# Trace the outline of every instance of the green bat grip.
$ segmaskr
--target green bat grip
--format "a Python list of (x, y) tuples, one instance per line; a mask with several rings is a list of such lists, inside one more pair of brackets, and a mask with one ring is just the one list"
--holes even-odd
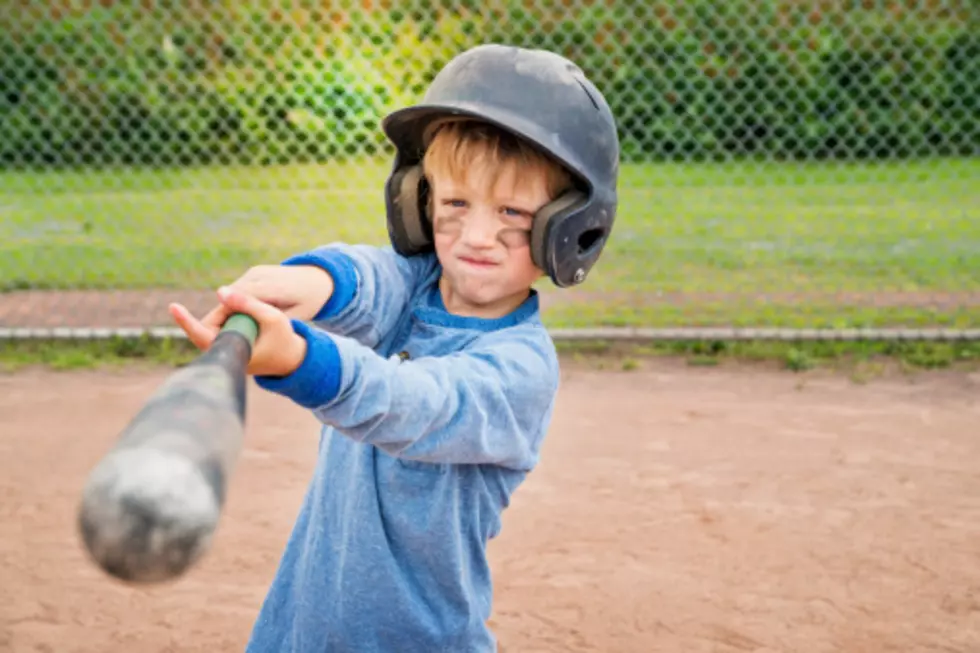
[(226, 320), (221, 329), (221, 332), (232, 331), (240, 334), (245, 337), (251, 347), (253, 346), (258, 335), (258, 324), (251, 316), (241, 313), (237, 313), (232, 315)]

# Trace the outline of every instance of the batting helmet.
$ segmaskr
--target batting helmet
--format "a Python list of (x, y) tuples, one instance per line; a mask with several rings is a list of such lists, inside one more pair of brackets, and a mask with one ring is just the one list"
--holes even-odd
[(575, 187), (541, 209), (535, 217), (531, 240), (531, 259), (561, 288), (581, 283), (601, 254), (612, 228), (616, 212), (619, 144), (614, 118), (604, 97), (573, 62), (552, 52), (491, 44), (478, 46), (455, 57), (437, 75), (420, 103), (388, 114), (381, 125), (396, 149), (395, 163), (385, 186), (388, 232), (394, 249), (405, 256), (432, 250), (432, 228), (427, 209), (427, 183), (420, 167), (425, 148), (422, 136), (432, 120), (451, 116), (479, 119), (522, 137), (564, 165), (575, 179)]

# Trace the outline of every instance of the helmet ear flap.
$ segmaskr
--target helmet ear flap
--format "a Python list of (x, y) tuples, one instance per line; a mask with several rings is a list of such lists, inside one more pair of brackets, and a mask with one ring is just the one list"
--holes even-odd
[(554, 283), (560, 287), (570, 285), (579, 281), (560, 279), (558, 267), (556, 262), (557, 246), (549, 237), (553, 226), (561, 223), (570, 215), (580, 210), (586, 205), (588, 198), (586, 194), (580, 191), (572, 190), (564, 193), (554, 200), (541, 208), (535, 215), (532, 229), (531, 242), (531, 254), (532, 260), (537, 267), (547, 273)]
[(429, 187), (421, 164), (402, 168), (393, 173), (387, 182), (386, 193), (389, 234), (395, 250), (404, 255), (413, 255), (421, 252), (432, 246), (432, 228), (428, 213), (428, 201)]

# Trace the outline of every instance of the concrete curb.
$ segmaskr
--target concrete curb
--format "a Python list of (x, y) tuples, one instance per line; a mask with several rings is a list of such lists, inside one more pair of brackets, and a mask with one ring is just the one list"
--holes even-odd
[[(703, 341), (980, 341), (980, 329), (908, 328), (828, 329), (748, 328), (723, 327), (652, 328), (608, 327), (609, 328), (552, 329), (550, 333), (556, 342), (608, 341), (616, 342)], [(66, 328), (0, 328), (0, 340), (100, 340), (116, 338), (133, 339), (144, 337), (159, 339), (186, 339), (183, 331), (175, 327), (139, 328)]]

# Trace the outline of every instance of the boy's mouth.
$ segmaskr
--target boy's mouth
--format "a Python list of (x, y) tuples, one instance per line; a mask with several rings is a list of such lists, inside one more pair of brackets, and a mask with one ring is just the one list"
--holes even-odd
[(460, 256), (459, 259), (466, 264), (472, 266), (482, 268), (489, 268), (498, 265), (497, 263), (489, 259), (478, 258), (466, 256)]

